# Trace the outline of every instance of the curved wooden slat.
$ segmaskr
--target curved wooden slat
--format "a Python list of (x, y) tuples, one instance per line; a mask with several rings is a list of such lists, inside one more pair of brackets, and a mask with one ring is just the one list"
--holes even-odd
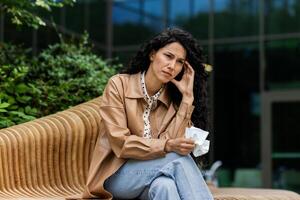
[(24, 129), (22, 125), (18, 125), (13, 129), (9, 129), (11, 133), (13, 133), (17, 139), (19, 148), (18, 149), (19, 170), (20, 174), (20, 183), (21, 184), (16, 187), (21, 188), (26, 192), (26, 195), (31, 196), (35, 194), (36, 194), (34, 189), (32, 188), (31, 183), (31, 174), (30, 163), (30, 159), (34, 159), (34, 157), (28, 155), (29, 151), (29, 149), (32, 143), (29, 143), (27, 134), (25, 135)]
[(73, 131), (73, 128), (69, 119), (67, 119), (59, 113), (52, 117), (54, 117), (60, 121), (63, 125), (67, 137), (66, 138), (66, 152), (65, 150), (66, 158), (65, 162), (66, 164), (66, 176), (69, 185), (76, 194), (79, 193), (80, 193), (81, 189), (78, 189), (78, 186), (76, 182), (75, 181), (77, 178), (74, 172), (73, 171), (73, 165), (76, 165), (76, 162), (74, 162), (76, 159), (76, 154), (73, 153), (74, 148), (75, 150), (74, 144), (77, 143), (78, 136), (75, 134), (72, 133), (75, 132), (75, 128)]
[(40, 135), (41, 147), (41, 172), (40, 183), (44, 186), (45, 190), (46, 193), (50, 196), (60, 195), (60, 191), (55, 187), (53, 187), (53, 177), (50, 177), (51, 171), (49, 171), (49, 166), (53, 167), (53, 163), (51, 162), (52, 158), (49, 158), (52, 156), (53, 152), (53, 136), (47, 132), (47, 125), (40, 119), (33, 121), (33, 124), (38, 131)]
[(0, 174), (1, 176), (1, 180), (0, 184), (1, 184), (0, 188), (2, 196), (3, 195), (9, 193), (10, 189), (10, 181), (8, 176), (6, 175), (9, 174), (9, 168), (8, 170), (9, 162), (10, 160), (8, 159), (9, 155), (10, 147), (9, 143), (6, 140), (4, 134), (0, 134), (0, 144), (1, 144), (0, 148), (1, 158), (0, 156), (1, 163), (0, 161), (1, 165), (0, 170), (1, 170)]
[(26, 155), (27, 159), (25, 159), (29, 161), (30, 168), (27, 168), (26, 173), (31, 176), (31, 184), (30, 184), (35, 191), (37, 196), (44, 196), (48, 194), (44, 187), (43, 186), (40, 180), (42, 176), (41, 167), (41, 161), (40, 163), (41, 157), (41, 145), (39, 133), (37, 131), (32, 125), (27, 124), (23, 124), (22, 128), (24, 131), (27, 138), (28, 136), (30, 147), (29, 152), (26, 153), (29, 155)]
[(53, 115), (48, 117), (48, 120), (54, 122), (57, 128), (58, 128), (58, 132), (60, 135), (61, 140), (60, 144), (59, 161), (59, 165), (56, 167), (59, 172), (61, 180), (62, 185), (69, 195), (77, 192), (72, 189), (71, 184), (68, 182), (67, 173), (68, 170), (66, 164), (66, 160), (69, 158), (66, 156), (67, 148), (67, 138), (66, 131), (63, 125), (59, 119), (58, 119)]
[(52, 178), (50, 179), (50, 183), (51, 187), (56, 188), (56, 191), (60, 192), (58, 193), (64, 195), (68, 194), (68, 192), (64, 187), (62, 183), (59, 165), (61, 164), (60, 161), (60, 152), (63, 152), (60, 147), (62, 142), (61, 141), (61, 135), (59, 130), (55, 123), (52, 122), (49, 117), (45, 118), (41, 118), (42, 123), (44, 123), (44, 127), (46, 127), (47, 132), (53, 136), (53, 143), (52, 148), (49, 149), (49, 151), (53, 152), (53, 153), (49, 155), (48, 162), (49, 160), (48, 170), (49, 174)]
[(9, 129), (3, 130), (3, 136), (4, 140), (5, 138), (8, 145), (7, 158), (8, 160), (7, 165), (8, 173), (4, 175), (8, 181), (8, 185), (7, 189), (10, 190), (10, 193), (12, 196), (24, 194), (27, 194), (21, 186), (20, 161), (20, 153), (19, 155), (20, 148), (18, 143), (17, 138), (11, 131), (11, 129), (7, 128)]
[(90, 122), (91, 121), (88, 117), (86, 112), (75, 109), (71, 109), (70, 112), (72, 112), (78, 115), (82, 120), (84, 124), (85, 130), (84, 145), (83, 143), (84, 149), (82, 153), (84, 154), (82, 156), (84, 160), (83, 165), (83, 179), (86, 180), (87, 176), (87, 175), (89, 164), (88, 156), (90, 152), (89, 153), (90, 147), (90, 143), (92, 131), (92, 126)]
[[(23, 125), (27, 127), (28, 127), (33, 134), (34, 136), (34, 140), (36, 144), (36, 149), (32, 156), (36, 156), (36, 162), (35, 160), (36, 167), (32, 169), (36, 169), (36, 177), (34, 178), (37, 182), (36, 188), (37, 187), (41, 191), (40, 195), (43, 196), (48, 196), (49, 194), (53, 194), (53, 190), (48, 188), (48, 183), (46, 183), (47, 180), (44, 175), (44, 170), (46, 170), (42, 167), (44, 166), (43, 162), (44, 160), (43, 156), (45, 153), (45, 149), (46, 145), (45, 144), (44, 137), (45, 135), (43, 129), (38, 125), (39, 124), (35, 122), (33, 123), (27, 123)], [(35, 172), (34, 174), (31, 176), (34, 176)]]
[(74, 141), (72, 147), (72, 171), (74, 179), (74, 184), (76, 188), (78, 188), (80, 193), (82, 192), (85, 182), (83, 174), (83, 169), (82, 165), (83, 161), (83, 150), (85, 131), (84, 124), (79, 116), (78, 116), (74, 113), (68, 111), (60, 113), (60, 115), (66, 119), (73, 128), (72, 131), (72, 135), (76, 137), (72, 140)]

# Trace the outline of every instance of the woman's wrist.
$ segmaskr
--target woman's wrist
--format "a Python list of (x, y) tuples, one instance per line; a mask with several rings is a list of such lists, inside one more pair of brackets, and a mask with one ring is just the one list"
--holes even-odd
[(172, 139), (168, 139), (166, 142), (165, 146), (164, 151), (167, 153), (171, 152), (171, 148), (170, 141)]
[(189, 104), (187, 105), (192, 105), (194, 100), (194, 97), (192, 96), (183, 96), (182, 101), (183, 102)]

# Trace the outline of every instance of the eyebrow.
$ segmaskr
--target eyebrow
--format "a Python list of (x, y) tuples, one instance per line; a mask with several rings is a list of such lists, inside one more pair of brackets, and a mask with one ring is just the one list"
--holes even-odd
[[(172, 54), (173, 56), (176, 55), (168, 50), (166, 50), (166, 52)], [(183, 58), (179, 58), (178, 60), (185, 61), (187, 59)]]

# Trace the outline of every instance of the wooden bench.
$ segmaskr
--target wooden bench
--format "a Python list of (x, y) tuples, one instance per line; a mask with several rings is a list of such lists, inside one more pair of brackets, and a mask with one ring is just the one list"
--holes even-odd
[[(85, 184), (87, 174), (101, 119), (99, 112), (99, 107), (101, 99), (100, 97), (90, 101), (61, 112), (25, 123), (0, 130), (0, 199), (58, 199), (64, 199), (67, 197), (80, 195)], [(211, 189), (216, 200), (251, 199), (268, 199), (293, 200), (300, 199), (299, 195), (290, 191), (276, 190), (224, 188), (212, 188)]]

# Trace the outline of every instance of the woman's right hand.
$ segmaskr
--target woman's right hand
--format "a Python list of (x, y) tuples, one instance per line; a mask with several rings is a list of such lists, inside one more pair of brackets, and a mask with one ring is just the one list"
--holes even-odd
[(189, 63), (188, 61), (185, 61), (183, 65), (184, 74), (183, 75), (180, 81), (178, 81), (175, 79), (171, 80), (171, 81), (178, 89), (181, 92), (182, 96), (182, 101), (188, 103), (188, 104), (192, 104), (194, 100), (193, 88), (194, 86), (194, 80), (195, 72), (193, 68)]
[(165, 149), (166, 152), (176, 152), (178, 154), (183, 155), (187, 155), (192, 152), (195, 146), (195, 144), (194, 140), (185, 138), (177, 138), (173, 139), (169, 139), (166, 144)]

